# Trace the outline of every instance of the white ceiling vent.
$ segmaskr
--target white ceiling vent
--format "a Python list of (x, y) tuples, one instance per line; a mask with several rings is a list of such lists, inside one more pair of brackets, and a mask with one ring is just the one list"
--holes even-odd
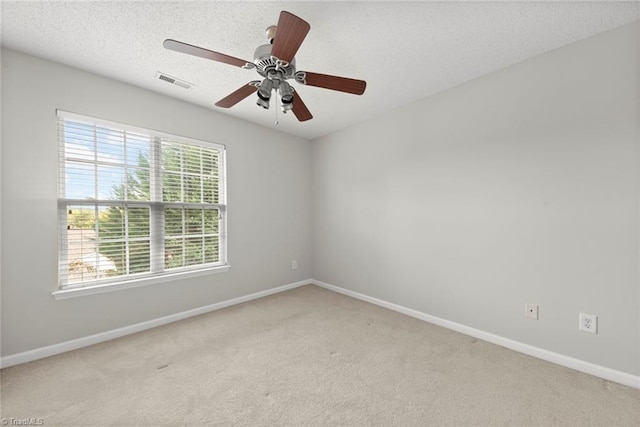
[(176, 78), (168, 75), (168, 74), (161, 72), (158, 71), (156, 75), (157, 80), (158, 79), (169, 83), (180, 87), (186, 89), (188, 89), (195, 85)]

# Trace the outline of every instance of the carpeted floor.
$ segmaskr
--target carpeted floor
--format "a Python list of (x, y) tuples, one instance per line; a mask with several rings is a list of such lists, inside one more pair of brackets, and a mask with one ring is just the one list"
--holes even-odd
[(223, 425), (270, 426), (274, 425), (413, 426), (436, 425), (591, 426), (640, 426), (640, 391), (548, 363), (311, 285), (71, 352), (2, 370), (2, 418), (41, 418), (44, 426)]

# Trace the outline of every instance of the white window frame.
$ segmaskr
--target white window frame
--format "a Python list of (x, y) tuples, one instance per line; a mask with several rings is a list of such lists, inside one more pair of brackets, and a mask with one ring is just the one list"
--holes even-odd
[[(107, 292), (210, 274), (228, 271), (230, 267), (227, 261), (227, 214), (226, 191), (226, 149), (224, 145), (166, 133), (64, 111), (56, 110), (58, 121), (68, 120), (150, 136), (154, 140), (150, 148), (150, 162), (151, 168), (150, 181), (151, 201), (79, 200), (65, 198), (64, 141), (58, 129), (58, 154), (63, 157), (58, 159), (58, 237), (59, 241), (58, 278), (58, 288), (51, 294), (58, 300), (77, 296)], [(180, 208), (203, 207), (203, 204), (191, 204), (184, 202), (162, 202), (162, 180), (161, 169), (157, 162), (161, 155), (161, 146), (158, 140), (167, 140), (172, 142), (189, 144), (217, 150), (219, 154), (218, 173), (218, 204), (207, 204), (207, 208), (217, 209), (219, 213), (218, 234), (218, 247), (219, 261), (215, 263), (202, 264), (164, 270), (163, 260), (164, 244), (164, 209), (173, 207)], [(102, 205), (120, 205), (130, 207), (141, 206), (148, 207), (150, 211), (150, 272), (132, 274), (77, 283), (62, 283), (61, 279), (67, 276), (68, 261), (65, 257), (67, 253), (66, 214), (69, 206), (85, 206), (92, 207)]]

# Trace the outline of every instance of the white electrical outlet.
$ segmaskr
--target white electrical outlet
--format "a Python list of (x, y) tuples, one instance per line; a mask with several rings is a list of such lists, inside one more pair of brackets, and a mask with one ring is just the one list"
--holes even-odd
[(592, 333), (597, 335), (597, 315), (586, 314), (581, 312), (579, 315), (579, 330)]
[(293, 262), (292, 260), (291, 268), (294, 269), (294, 270), (298, 268), (298, 263), (295, 259)]
[(536, 320), (538, 320), (538, 305), (536, 304), (525, 304), (525, 317), (530, 318)]

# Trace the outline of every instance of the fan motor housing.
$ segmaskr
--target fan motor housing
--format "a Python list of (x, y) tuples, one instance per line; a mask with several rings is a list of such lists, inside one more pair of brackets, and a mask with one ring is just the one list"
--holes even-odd
[(264, 77), (268, 77), (270, 71), (280, 71), (285, 79), (293, 78), (296, 71), (295, 64), (295, 58), (291, 60), (291, 62), (284, 66), (277, 63), (278, 59), (271, 55), (272, 45), (270, 44), (260, 45), (255, 51), (254, 56), (254, 63), (259, 74)]

